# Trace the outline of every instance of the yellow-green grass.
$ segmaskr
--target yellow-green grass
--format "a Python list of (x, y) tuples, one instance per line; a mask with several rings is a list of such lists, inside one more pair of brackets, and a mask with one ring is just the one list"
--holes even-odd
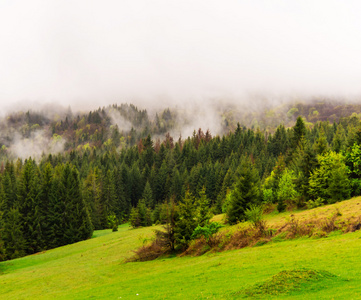
[[(268, 244), (263, 246), (212, 254), (207, 254), (200, 257), (171, 257), (148, 262), (123, 263), (124, 259), (132, 255), (132, 251), (141, 245), (144, 240), (152, 236), (154, 227), (131, 229), (126, 225), (122, 225), (117, 233), (109, 230), (97, 231), (92, 239), (19, 259), (0, 263), (0, 299), (214, 299), (235, 299), (243, 297), (242, 291), (255, 285), (269, 280), (272, 276), (285, 270), (308, 269), (326, 271), (337, 276), (335, 280), (322, 282), (310, 288), (304, 286), (290, 294), (273, 296), (263, 295), (267, 299), (346, 299), (358, 299), (361, 294), (361, 231), (319, 239), (300, 239)], [(335, 211), (335, 207), (340, 206), (339, 210), (345, 215), (359, 214), (361, 198), (355, 198), (335, 205), (318, 208), (313, 210), (293, 213), (298, 217), (327, 216)], [(272, 214), (267, 217), (270, 224), (281, 222), (292, 213)]]

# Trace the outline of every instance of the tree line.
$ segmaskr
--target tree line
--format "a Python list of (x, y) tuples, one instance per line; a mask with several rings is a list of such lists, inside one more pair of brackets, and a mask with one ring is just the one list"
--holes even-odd
[[(309, 127), (300, 116), (293, 127), (287, 128), (280, 124), (273, 134), (240, 126), (227, 135), (213, 137), (209, 131), (204, 132), (200, 128), (184, 141), (180, 138), (176, 141), (167, 133), (162, 143), (154, 142), (150, 134), (138, 141), (134, 146), (118, 147), (114, 144), (108, 147), (87, 147), (54, 155), (43, 156), (37, 163), (33, 159), (9, 161), (0, 167), (0, 246), (2, 259), (10, 259), (90, 238), (94, 229), (116, 228), (118, 224), (129, 221), (133, 227), (170, 222), (170, 202), (183, 211), (175, 220), (189, 233), (178, 233), (178, 245), (186, 243), (190, 233), (189, 221), (195, 226), (204, 224), (204, 218), (209, 218), (210, 213), (225, 213), (230, 225), (246, 219), (245, 211), (253, 204), (276, 203), (280, 212), (288, 206), (299, 207), (309, 207), (336, 202), (361, 193), (361, 168), (360, 157), (361, 131), (360, 120), (355, 116), (341, 119), (338, 123), (321, 122)], [(196, 212), (200, 207), (208, 207), (210, 211)]]

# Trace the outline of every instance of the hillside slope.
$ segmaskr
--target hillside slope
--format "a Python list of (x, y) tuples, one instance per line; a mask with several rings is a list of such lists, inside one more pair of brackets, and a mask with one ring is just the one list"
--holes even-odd
[[(290, 294), (273, 296), (277, 298), (308, 299), (354, 298), (361, 294), (361, 261), (359, 257), (359, 250), (361, 231), (341, 235), (333, 234), (329, 237), (320, 239), (298, 239), (238, 250), (206, 255), (199, 257), (174, 257), (141, 263), (123, 263), (124, 259), (132, 255), (132, 251), (152, 235), (153, 226), (134, 230), (123, 224), (116, 233), (109, 230), (97, 231), (92, 239), (14, 260), (0, 263), (0, 299), (7, 299), (162, 299), (232, 299), (242, 297), (245, 288), (261, 283), (284, 270), (307, 269), (327, 271), (336, 276), (332, 282), (325, 281), (309, 288), (305, 285)], [(325, 210), (334, 211), (336, 206), (342, 213), (360, 215), (361, 198), (360, 197), (332, 205), (293, 214), (305, 218), (324, 214)], [(291, 213), (286, 213), (267, 217), (270, 224), (280, 222)]]

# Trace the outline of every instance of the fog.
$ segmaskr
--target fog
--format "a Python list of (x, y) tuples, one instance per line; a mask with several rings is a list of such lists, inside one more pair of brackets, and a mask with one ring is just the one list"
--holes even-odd
[(318, 95), (351, 99), (361, 99), (361, 21), (359, 17), (361, 1), (268, 1), (264, 0), (240, 1), (196, 1), (142, 0), (102, 1), (80, 0), (71, 1), (19, 0), (1, 0), (0, 6), (0, 108), (2, 112), (24, 107), (34, 107), (47, 103), (54, 103), (66, 107), (71, 104), (72, 110), (89, 109), (113, 103), (129, 102), (150, 109), (165, 106), (174, 106), (186, 108), (195, 103), (197, 107), (225, 101), (243, 107), (257, 108), (265, 101), (270, 102)]

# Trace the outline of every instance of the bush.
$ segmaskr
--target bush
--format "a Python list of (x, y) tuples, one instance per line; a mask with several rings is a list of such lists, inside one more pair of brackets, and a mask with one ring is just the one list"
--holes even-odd
[(249, 209), (246, 209), (245, 213), (247, 220), (248, 220), (252, 223), (254, 227), (260, 230), (260, 232), (264, 232), (266, 228), (266, 225), (264, 220), (263, 219), (263, 207), (258, 205), (251, 205)]
[(263, 202), (268, 204), (269, 203), (273, 203), (274, 198), (273, 191), (270, 187), (269, 189), (264, 189), (263, 192)]
[(315, 201), (311, 200), (307, 201), (306, 205), (308, 209), (310, 209), (318, 207), (323, 205), (324, 200), (322, 198), (318, 197)]
[(219, 231), (219, 229), (223, 227), (223, 225), (222, 225), (217, 222), (213, 222), (209, 224), (202, 227), (198, 225), (193, 232), (192, 237), (193, 238), (204, 237), (208, 245), (211, 247), (214, 245), (214, 240), (213, 238), (215, 234)]

